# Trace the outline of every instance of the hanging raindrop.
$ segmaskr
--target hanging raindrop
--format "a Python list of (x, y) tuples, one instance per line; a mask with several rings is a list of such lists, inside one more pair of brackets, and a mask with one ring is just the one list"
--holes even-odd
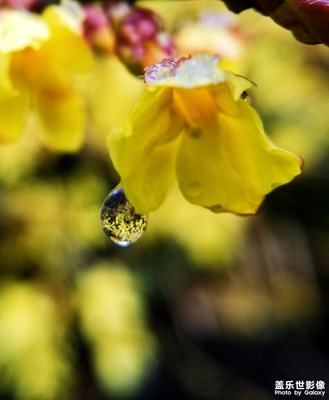
[(247, 91), (243, 91), (240, 97), (248, 103), (250, 103), (250, 99), (248, 94)]
[(114, 189), (112, 190), (106, 198), (102, 206), (100, 216), (102, 229), (108, 237), (109, 236), (112, 241), (119, 246), (126, 247), (140, 238), (143, 234), (147, 225), (147, 215), (141, 214), (136, 214), (134, 211), (134, 207), (130, 204), (125, 195), (123, 188), (119, 185)]

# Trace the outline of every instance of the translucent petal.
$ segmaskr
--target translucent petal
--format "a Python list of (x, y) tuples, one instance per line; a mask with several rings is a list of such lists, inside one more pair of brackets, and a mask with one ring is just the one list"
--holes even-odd
[(60, 88), (58, 87), (53, 87), (39, 91), (35, 96), (37, 109), (42, 123), (47, 144), (57, 150), (70, 152), (78, 150), (82, 143), (85, 133), (85, 128), (86, 120), (84, 106), (79, 95), (70, 86)]
[(27, 112), (29, 105), (29, 97), (27, 91), (22, 91), (14, 96), (4, 99), (0, 100), (0, 143), (8, 143), (14, 141), (21, 133), (25, 124), (26, 120)]
[(110, 133), (108, 140), (109, 151), (114, 165), (121, 177), (127, 198), (133, 205), (137, 213), (146, 213), (157, 208), (161, 203), (175, 178), (175, 170), (174, 166), (178, 136), (183, 127), (183, 121), (174, 111), (172, 107), (172, 89), (146, 90), (122, 126)]
[(223, 211), (228, 211), (238, 214), (254, 214), (257, 210), (265, 195), (278, 186), (288, 182), (295, 176), (300, 173), (301, 159), (297, 156), (284, 150), (276, 148), (271, 145), (263, 130), (261, 122), (256, 112), (244, 100), (239, 100), (237, 104), (240, 112), (239, 116), (232, 116), (222, 113), (210, 119), (205, 119), (199, 127), (199, 135), (194, 135), (190, 128), (184, 132), (177, 154), (177, 177), (181, 191), (188, 201), (211, 209), (216, 212)]

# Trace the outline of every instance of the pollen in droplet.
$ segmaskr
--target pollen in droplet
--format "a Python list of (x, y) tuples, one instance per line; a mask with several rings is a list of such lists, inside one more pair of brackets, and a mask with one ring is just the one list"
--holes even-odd
[(101, 225), (104, 232), (115, 244), (122, 247), (126, 247), (135, 242), (143, 235), (147, 225), (147, 215), (141, 214), (136, 214), (134, 211), (134, 207), (130, 204), (125, 195), (123, 187), (113, 189), (106, 198), (102, 206), (100, 217), (101, 221)]

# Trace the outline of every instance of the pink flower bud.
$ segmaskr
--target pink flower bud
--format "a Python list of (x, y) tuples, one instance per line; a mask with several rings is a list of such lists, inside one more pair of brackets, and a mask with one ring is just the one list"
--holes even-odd
[(2, 5), (6, 6), (10, 8), (17, 9), (29, 10), (33, 10), (40, 7), (41, 5), (41, 1), (39, 0), (2, 0), (0, 3)]
[(113, 50), (114, 42), (114, 36), (110, 24), (110, 22), (105, 12), (99, 5), (95, 4), (91, 4), (83, 6), (85, 13), (85, 18), (83, 26), (84, 35), (90, 44), (95, 47), (102, 50), (111, 51)]
[(134, 45), (141, 44), (146, 41), (154, 39), (158, 32), (162, 30), (163, 28), (162, 20), (156, 14), (149, 10), (141, 8), (135, 8), (123, 19), (119, 25), (117, 35), (119, 42), (126, 44)]
[(146, 66), (154, 63), (163, 59), (174, 55), (175, 51), (175, 47), (172, 39), (168, 32), (164, 31), (164, 25), (162, 19), (153, 11), (139, 7), (131, 7), (127, 10), (127, 5), (123, 6), (120, 2), (114, 2), (109, 5), (107, 12), (113, 24), (116, 37), (116, 52), (120, 58), (130, 70), (137, 74), (141, 74)]
[(307, 44), (315, 44), (322, 43), (329, 46), (329, 1), (325, 0), (224, 0), (229, 9), (235, 12), (239, 12), (252, 7), (256, 9), (265, 15), (269, 16), (277, 23), (292, 32), (297, 40)]

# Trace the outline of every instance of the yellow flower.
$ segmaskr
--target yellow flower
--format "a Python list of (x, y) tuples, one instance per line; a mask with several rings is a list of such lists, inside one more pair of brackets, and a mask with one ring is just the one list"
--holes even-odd
[(274, 146), (265, 135), (261, 121), (257, 113), (243, 98), (242, 93), (253, 85), (248, 79), (219, 69), (217, 56), (197, 55), (180, 61), (166, 60), (147, 68), (145, 76), (146, 88), (137, 104), (132, 110), (121, 127), (110, 133), (108, 141), (110, 154), (114, 165), (120, 175), (125, 193), (137, 213), (145, 213), (156, 209), (164, 199), (172, 183), (177, 179), (181, 192), (189, 202), (208, 208), (215, 212), (225, 211), (246, 215), (256, 213), (265, 195), (278, 186), (286, 183), (301, 172), (302, 161), (298, 156)]
[(85, 126), (85, 113), (83, 101), (76, 88), (73, 79), (74, 75), (88, 71), (92, 64), (92, 55), (79, 30), (82, 22), (81, 8), (71, 11), (72, 3), (67, 2), (65, 6), (48, 6), (41, 16), (20, 10), (0, 10), (0, 143), (6, 143), (15, 140), (21, 133), (25, 125), (28, 111), (32, 104), (40, 118), (41, 126), (48, 144), (55, 149), (66, 151), (75, 151), (81, 144), (84, 136)]

